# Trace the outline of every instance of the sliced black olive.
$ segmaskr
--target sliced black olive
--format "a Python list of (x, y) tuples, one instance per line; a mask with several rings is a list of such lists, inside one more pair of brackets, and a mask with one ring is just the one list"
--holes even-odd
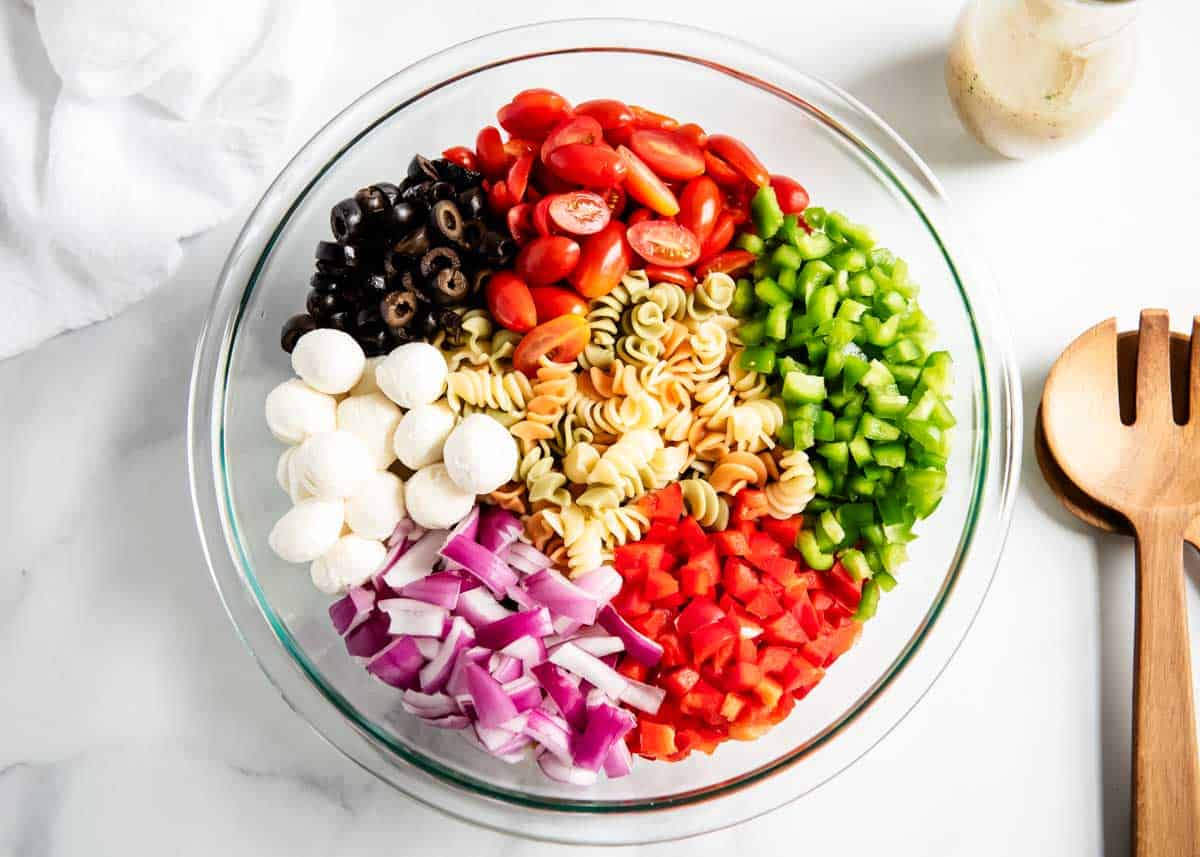
[(382, 319), (386, 325), (392, 328), (404, 328), (411, 325), (417, 314), (419, 307), (419, 301), (414, 290), (401, 288), (387, 293), (380, 302), (380, 312)]
[(409, 200), (400, 200), (392, 206), (390, 217), (390, 225), (402, 234), (408, 232), (424, 219), (426, 208), (423, 204)]
[(462, 228), (462, 233), (459, 243), (473, 253), (478, 253), (480, 247), (484, 236), (487, 230), (485, 223), (480, 219), (471, 219), (463, 221)]
[(355, 314), (354, 319), (356, 329), (361, 330), (382, 324), (379, 304), (364, 304), (359, 308)]
[(447, 247), (436, 247), (424, 254), (420, 260), (419, 269), (421, 276), (428, 281), (433, 279), (437, 273), (447, 268), (456, 270), (461, 267), (461, 260), (459, 255), (454, 249)]
[(458, 313), (450, 309), (436, 309), (431, 312), (431, 316), (436, 322), (439, 328), (445, 332), (447, 340), (451, 345), (457, 345), (461, 343), (462, 327), (462, 319)]
[(414, 326), (423, 338), (430, 339), (434, 337), (441, 328), (435, 316), (435, 310), (430, 310), (419, 315)]
[(391, 203), (385, 190), (378, 185), (371, 185), (356, 191), (355, 199), (365, 214), (369, 216), (375, 216), (381, 214), (389, 208)]
[(346, 243), (354, 241), (362, 237), (365, 232), (365, 213), (359, 202), (353, 198), (348, 198), (335, 205), (331, 210), (330, 219), (331, 230), (334, 237), (339, 243)]
[(392, 249), (394, 253), (415, 257), (419, 257), (425, 254), (430, 248), (431, 244), (428, 226), (422, 225), (394, 244)]
[(359, 267), (362, 261), (362, 251), (356, 244), (341, 244), (333, 242), (322, 241), (317, 244), (315, 252), (315, 257), (319, 263), (324, 263), (327, 270), (331, 271), (352, 269)]
[(477, 218), (482, 215), (486, 207), (486, 195), (480, 187), (472, 187), (459, 194), (458, 199), (459, 207), (464, 217)]
[(328, 292), (319, 292), (314, 290), (309, 293), (306, 303), (306, 309), (309, 314), (318, 319), (331, 317), (331, 315), (344, 309), (344, 302), (337, 294)]
[(341, 288), (344, 282), (344, 276), (327, 273), (318, 272), (313, 274), (309, 281), (310, 287), (314, 290), (322, 292), (336, 292)]
[(444, 181), (453, 184), (455, 189), (460, 191), (479, 184), (482, 179), (482, 174), (464, 167), (454, 162), (443, 159), (438, 159), (432, 162), (440, 177)]
[(317, 323), (313, 317), (307, 314), (299, 314), (293, 316), (286, 321), (281, 330), (281, 347), (287, 354), (292, 352), (299, 338), (317, 327)]
[(431, 297), (435, 304), (444, 306), (462, 302), (469, 293), (470, 285), (464, 274), (459, 270), (446, 268), (438, 271), (432, 280), (431, 284), (433, 291)]
[(455, 202), (448, 200), (441, 200), (434, 204), (430, 213), (430, 220), (435, 230), (451, 242), (458, 243), (463, 240), (463, 219)]
[(436, 169), (432, 163), (421, 155), (417, 153), (410, 162), (407, 169), (407, 176), (413, 178), (427, 178), (437, 181), (440, 177)]
[(433, 202), (441, 200), (454, 200), (456, 196), (455, 188), (450, 183), (438, 181), (431, 185), (429, 192)]
[(366, 356), (371, 357), (387, 353), (392, 343), (392, 336), (388, 329), (380, 324), (360, 329), (356, 332), (356, 339), (362, 348)]
[(510, 238), (498, 232), (490, 231), (485, 234), (480, 242), (479, 249), (480, 254), (487, 263), (494, 267), (502, 267), (508, 264), (515, 255), (517, 248), (515, 242)]
[(362, 280), (360, 287), (364, 299), (372, 300), (382, 296), (388, 289), (388, 279), (384, 273), (371, 273)]
[(429, 190), (432, 186), (432, 181), (428, 179), (421, 181), (413, 181), (404, 188), (401, 192), (400, 199), (408, 201), (423, 201), (427, 199), (429, 195)]
[(387, 203), (389, 206), (393, 205), (398, 201), (400, 193), (400, 188), (395, 184), (388, 182), (378, 182), (374, 186), (384, 193), (387, 198)]
[(353, 329), (353, 320), (351, 314), (346, 311), (342, 311), (331, 314), (327, 319), (325, 326), (348, 332)]
[(488, 268), (481, 268), (475, 271), (471, 279), (471, 287), (470, 291), (472, 295), (476, 295), (481, 294), (486, 283), (493, 273), (492, 269)]

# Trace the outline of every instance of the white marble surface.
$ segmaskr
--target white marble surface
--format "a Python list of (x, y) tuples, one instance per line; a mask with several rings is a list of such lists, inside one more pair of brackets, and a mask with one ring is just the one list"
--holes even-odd
[[(63, 337), (0, 366), (0, 853), (9, 855), (543, 854), (567, 851), (471, 829), (414, 804), (367, 776), (316, 737), (275, 694), (230, 629), (209, 581), (192, 525), (184, 465), (184, 408), (193, 344), (220, 263), (240, 224), (239, 219), (191, 242), (183, 269), (159, 293), (114, 321)], [(1020, 164), (995, 160), (964, 137), (948, 109), (939, 64), (957, 0), (909, 0), (883, 13), (877, 0), (789, 3), (785, 15), (763, 3), (680, 2), (587, 4), (517, 0), (442, 17), (446, 3), (372, 1), (343, 4), (324, 93), (293, 135), (296, 146), (336, 107), (415, 57), (479, 32), (556, 15), (651, 14), (721, 30), (757, 42), (842, 85), (874, 107), (924, 154), (975, 227), (981, 250), (991, 257), (1017, 349), (1029, 413), (1056, 351), (1091, 322), (1115, 312), (1128, 327), (1143, 304), (1168, 306), (1178, 323), (1200, 308), (1194, 253), (1200, 197), (1200, 137), (1194, 41), (1200, 10), (1179, 0), (1148, 3), (1143, 20), (1144, 60), (1130, 104), (1100, 135), (1062, 157)], [(1027, 456), (1011, 539), (988, 602), (956, 659), (917, 710), (866, 759), (811, 797), (749, 825), (688, 842), (638, 849), (653, 855), (719, 855), (740, 847), (767, 854), (816, 853), (996, 857), (1018, 853), (1066, 857), (1126, 854), (1133, 555), (1129, 543), (1084, 532), (1055, 505)], [(1199, 564), (1191, 559), (1190, 597), (1196, 609)], [(842, 35), (816, 36), (826, 24)]]

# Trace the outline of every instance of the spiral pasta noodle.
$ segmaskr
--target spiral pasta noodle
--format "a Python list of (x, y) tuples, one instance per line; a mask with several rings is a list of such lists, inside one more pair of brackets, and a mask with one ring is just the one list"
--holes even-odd
[(650, 285), (643, 271), (631, 271), (626, 274), (616, 288), (593, 301), (587, 315), (590, 331), (590, 340), (579, 359), (580, 365), (586, 368), (593, 366), (606, 367), (611, 364), (616, 352), (617, 340), (621, 333), (621, 322), (626, 309), (633, 301), (634, 296), (648, 289)]
[(720, 496), (710, 483), (704, 479), (692, 478), (680, 481), (684, 503), (688, 514), (695, 518), (700, 525), (708, 529), (723, 530), (728, 525), (729, 515), (728, 502)]
[(802, 450), (792, 450), (778, 460), (780, 471), (778, 480), (768, 484), (764, 492), (767, 502), (768, 514), (777, 519), (789, 518), (802, 512), (815, 495), (815, 475), (806, 453)]
[(520, 441), (522, 449), (526, 451), (539, 442), (554, 440), (555, 436), (554, 427), (562, 416), (568, 403), (575, 394), (577, 387), (576, 377), (573, 364), (557, 363), (545, 361), (538, 371), (536, 380), (531, 384), (531, 396), (526, 405), (524, 418), (510, 428), (510, 433)]
[(760, 458), (752, 453), (740, 451), (733, 451), (722, 457), (713, 469), (708, 478), (709, 484), (718, 492), (734, 496), (749, 484), (763, 485), (768, 476), (766, 465)]
[(486, 369), (461, 369), (448, 373), (446, 399), (452, 411), (462, 413), (464, 405), (487, 408), (514, 415), (523, 415), (528, 401), (532, 398), (532, 388), (528, 378), (520, 372), (506, 372), (502, 374), (494, 374)]
[(687, 314), (691, 318), (701, 321), (720, 313), (724, 313), (731, 305), (736, 288), (735, 282), (728, 274), (714, 272), (707, 275), (688, 296)]

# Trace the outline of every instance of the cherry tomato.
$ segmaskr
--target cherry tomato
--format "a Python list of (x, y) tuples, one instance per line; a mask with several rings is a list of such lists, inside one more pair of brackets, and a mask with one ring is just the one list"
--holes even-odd
[(576, 189), (575, 185), (554, 174), (540, 159), (535, 161), (531, 180), (533, 184), (543, 195), (566, 192)]
[(792, 178), (785, 176), (772, 174), (770, 178), (770, 183), (775, 192), (778, 203), (785, 214), (799, 214), (809, 205), (809, 196), (805, 188)]
[(511, 236), (521, 246), (539, 236), (533, 221), (534, 204), (526, 202), (512, 206), (507, 213), (507, 225)]
[(443, 150), (442, 157), (467, 169), (478, 171), (477, 160), (475, 154), (470, 148), (463, 146), (457, 146)]
[(625, 146), (619, 146), (618, 151), (626, 166), (625, 186), (627, 194), (661, 215), (672, 216), (678, 212), (679, 204), (673, 193), (640, 158)]
[(551, 129), (569, 115), (570, 105), (563, 97), (549, 90), (543, 89), (530, 89), (520, 93), (498, 111), (497, 117), (501, 126), (514, 136), (539, 141), (544, 139)]
[(493, 274), (488, 280), (485, 287), (485, 297), (490, 314), (500, 324), (507, 329), (523, 333), (532, 329), (537, 322), (535, 305), (529, 288), (523, 280), (510, 271), (500, 271)]
[(603, 229), (611, 219), (611, 213), (603, 197), (590, 191), (575, 191), (570, 193), (555, 196), (549, 207), (548, 212), (551, 222), (564, 232), (576, 235), (591, 235)]
[(548, 194), (539, 201), (534, 207), (532, 217), (532, 224), (537, 233), (542, 236), (547, 236), (553, 234), (553, 225), (549, 216), (549, 208), (555, 198), (557, 198), (558, 194)]
[(698, 176), (687, 183), (679, 199), (680, 209), (676, 221), (690, 229), (703, 244), (711, 234), (723, 206), (723, 196), (717, 184), (708, 176)]
[(723, 160), (710, 151), (704, 150), (706, 173), (721, 186), (727, 188), (733, 188), (740, 187), (744, 182), (742, 176)]
[(669, 180), (683, 180), (704, 174), (705, 166), (703, 152), (695, 143), (676, 132), (656, 129), (642, 129), (634, 132), (630, 139), (630, 148), (661, 178)]
[(539, 324), (564, 315), (571, 315), (586, 316), (588, 309), (587, 302), (577, 293), (571, 289), (555, 286), (535, 286), (529, 290), (531, 294)]
[(759, 187), (766, 186), (770, 181), (770, 177), (765, 167), (749, 148), (739, 140), (731, 136), (718, 134), (708, 137), (708, 148), (737, 172)]
[(619, 127), (632, 125), (635, 120), (634, 112), (623, 102), (612, 99), (595, 99), (578, 104), (574, 111), (577, 116), (588, 116), (596, 120), (604, 132)]
[(540, 151), (541, 160), (545, 163), (550, 152), (566, 144), (577, 143), (588, 145), (594, 145), (603, 141), (603, 132), (599, 122), (592, 117), (584, 116), (577, 116), (560, 122), (550, 133), (542, 144)]
[(635, 105), (629, 105), (634, 117), (634, 125), (639, 128), (652, 128), (670, 130), (678, 128), (680, 123), (672, 117)]
[(514, 203), (508, 192), (506, 182), (502, 180), (494, 183), (488, 191), (488, 195), (487, 199), (489, 207), (493, 213), (501, 216), (505, 216), (508, 210)]
[(515, 202), (520, 202), (524, 197), (529, 180), (534, 160), (534, 153), (525, 153), (519, 157), (509, 170), (506, 181), (509, 196)]
[(651, 283), (664, 282), (673, 283), (689, 290), (693, 289), (696, 284), (695, 277), (685, 268), (667, 268), (656, 265), (646, 265), (644, 270)]
[(654, 213), (649, 209), (640, 207), (635, 210), (625, 219), (627, 227), (645, 221), (654, 219)]
[(608, 189), (601, 194), (613, 217), (620, 217), (624, 211), (627, 203), (627, 195), (623, 187), (617, 186)]
[(551, 235), (539, 237), (524, 246), (516, 258), (515, 271), (529, 285), (546, 285), (562, 279), (572, 272), (580, 261), (581, 249), (578, 243), (568, 237)]
[(499, 130), (492, 126), (487, 126), (479, 131), (476, 140), (476, 155), (480, 170), (487, 176), (493, 178), (503, 174), (509, 164), (509, 159), (504, 147)]
[(559, 147), (551, 152), (546, 163), (550, 170), (564, 180), (590, 188), (603, 189), (619, 183), (626, 173), (627, 167), (619, 154), (606, 146), (589, 145), (577, 143), (572, 143)]
[(752, 266), (756, 258), (754, 254), (748, 251), (736, 249), (720, 253), (702, 262), (695, 270), (695, 275), (702, 278), (711, 273), (719, 272), (731, 275), (742, 272)]
[(736, 228), (735, 215), (727, 209), (721, 212), (707, 240), (701, 246), (701, 258), (707, 259), (722, 251), (732, 242)]
[(635, 224), (627, 229), (627, 238), (634, 251), (649, 263), (668, 268), (686, 267), (700, 258), (701, 246), (699, 241), (689, 229), (673, 222), (657, 220)]
[(578, 264), (569, 279), (579, 293), (590, 300), (609, 293), (627, 272), (632, 262), (632, 251), (626, 237), (626, 225), (618, 221), (613, 221), (601, 231), (585, 239)]
[(536, 153), (539, 147), (537, 143), (516, 137), (512, 137), (503, 144), (505, 152), (511, 160), (515, 160), (528, 153)]
[(576, 359), (590, 341), (590, 328), (585, 318), (571, 314), (560, 316), (536, 326), (525, 335), (513, 353), (513, 367), (530, 377), (535, 377), (543, 356), (554, 362), (570, 362)]
[(679, 127), (676, 132), (690, 141), (703, 150), (707, 142), (707, 134), (698, 124), (692, 123), (687, 123)]

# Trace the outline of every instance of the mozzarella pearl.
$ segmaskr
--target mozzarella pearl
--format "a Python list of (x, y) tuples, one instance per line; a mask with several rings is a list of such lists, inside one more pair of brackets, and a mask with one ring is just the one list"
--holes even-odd
[(341, 431), (347, 431), (357, 436), (365, 445), (375, 467), (381, 470), (386, 469), (396, 458), (393, 448), (393, 437), (401, 418), (401, 410), (380, 392), (357, 396), (351, 396), (340, 402), (337, 408), (337, 428)]
[(443, 447), (455, 424), (455, 416), (444, 402), (416, 406), (404, 415), (394, 432), (393, 447), (395, 454), (406, 467), (416, 470), (442, 460)]
[(310, 435), (336, 429), (336, 400), (331, 396), (313, 389), (300, 379), (294, 378), (277, 385), (268, 395), (265, 404), (266, 421), (270, 431), (275, 438), (286, 444), (300, 444)]
[(406, 513), (404, 482), (394, 474), (384, 470), (370, 475), (353, 495), (347, 499), (345, 509), (346, 522), (355, 533), (366, 538), (384, 539), (389, 536)]
[(436, 347), (424, 342), (412, 342), (399, 346), (386, 356), (376, 369), (376, 380), (379, 387), (388, 397), (403, 408), (407, 409), (434, 402), (441, 396), (448, 372), (445, 359)]
[(506, 428), (493, 418), (485, 414), (473, 414), (461, 421), (450, 434), (444, 445), (443, 457), (449, 476), (462, 491), (474, 494), (484, 494), (495, 490), (512, 478), (518, 464), (518, 454), (516, 442)]
[(363, 396), (380, 391), (375, 376), (376, 369), (383, 359), (381, 355), (366, 358), (362, 376), (358, 382), (348, 393), (352, 396)]
[(342, 501), (313, 498), (300, 501), (277, 521), (268, 538), (269, 547), (283, 560), (296, 563), (312, 561), (326, 552), (337, 542), (344, 524), (344, 506)]
[(316, 587), (329, 594), (340, 593), (351, 587), (363, 584), (380, 568), (386, 555), (386, 549), (381, 541), (351, 534), (340, 537), (329, 550), (314, 561), (310, 569), (310, 575)]
[(352, 495), (375, 469), (366, 446), (358, 436), (346, 431), (333, 431), (312, 436), (297, 448), (289, 461), (289, 471), (294, 489), (302, 490), (316, 497), (329, 498), (343, 498)]
[(461, 490), (450, 478), (443, 463), (435, 463), (416, 472), (406, 484), (405, 497), (408, 514), (419, 525), (427, 529), (445, 529), (451, 527), (468, 514), (475, 504), (475, 495)]
[(292, 477), (290, 466), (291, 459), (298, 447), (287, 447), (281, 454), (278, 460), (276, 470), (276, 479), (282, 490), (289, 496), (293, 503), (310, 498), (312, 495), (304, 490)]
[(363, 374), (366, 358), (361, 346), (348, 333), (330, 328), (310, 331), (299, 339), (292, 353), (292, 366), (297, 375), (316, 390), (331, 394), (343, 394), (358, 383)]

